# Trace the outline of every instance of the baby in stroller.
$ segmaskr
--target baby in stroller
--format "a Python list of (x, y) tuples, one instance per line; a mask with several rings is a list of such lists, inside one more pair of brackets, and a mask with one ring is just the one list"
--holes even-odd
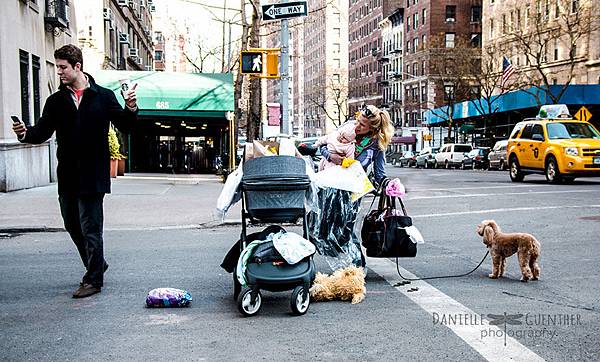
[[(314, 145), (317, 149), (323, 145), (327, 145), (328, 152), (337, 154), (344, 158), (354, 159), (356, 134), (354, 125), (350, 124), (344, 126), (333, 132), (318, 139)], [(327, 168), (336, 165), (322, 157), (319, 166), (319, 172)]]

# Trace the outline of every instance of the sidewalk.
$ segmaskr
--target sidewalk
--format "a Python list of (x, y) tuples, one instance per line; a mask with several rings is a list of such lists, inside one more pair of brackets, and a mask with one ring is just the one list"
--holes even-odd
[[(220, 177), (212, 175), (127, 174), (112, 180), (112, 193), (105, 196), (104, 204), (105, 230), (167, 228), (188, 228), (214, 225), (218, 223), (213, 214), (223, 184)], [(63, 228), (57, 196), (57, 184), (7, 193), (0, 193), (0, 231), (10, 229), (54, 230)], [(226, 214), (226, 222), (237, 222), (240, 217), (240, 202)]]

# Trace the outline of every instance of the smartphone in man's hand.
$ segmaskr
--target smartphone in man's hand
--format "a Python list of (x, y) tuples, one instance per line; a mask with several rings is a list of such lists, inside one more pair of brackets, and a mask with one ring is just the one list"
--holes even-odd
[(17, 116), (14, 115), (10, 116), (14, 124), (15, 123), (21, 123), (21, 121), (18, 117), (18, 116)]
[(18, 117), (13, 115), (11, 118), (13, 122), (12, 127), (13, 131), (18, 137), (20, 139), (22, 138), (27, 130), (26, 126)]

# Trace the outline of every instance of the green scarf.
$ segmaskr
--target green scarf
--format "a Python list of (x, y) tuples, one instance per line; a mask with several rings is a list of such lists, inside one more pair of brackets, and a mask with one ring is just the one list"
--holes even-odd
[(371, 138), (367, 136), (368, 137), (364, 137), (363, 139), (356, 143), (355, 148), (355, 158), (366, 148), (370, 145), (371, 141)]

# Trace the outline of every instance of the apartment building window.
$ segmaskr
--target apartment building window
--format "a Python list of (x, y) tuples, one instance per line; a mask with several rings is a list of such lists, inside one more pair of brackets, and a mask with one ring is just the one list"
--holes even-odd
[(449, 84), (447, 83), (445, 84), (444, 85), (444, 101), (453, 100), (454, 98), (454, 90), (455, 88), (453, 84)]
[(410, 53), (410, 41), (407, 41), (406, 44), (406, 52), (409, 53)]
[(29, 100), (29, 53), (23, 50), (19, 50), (20, 76), (21, 107), (21, 118), (24, 123), (29, 124), (30, 117), (30, 113), (29, 109), (30, 105)]
[(576, 44), (572, 44), (572, 47), (570, 52), (570, 56), (573, 60), (574, 57), (575, 59), (577, 55), (577, 48)]
[(421, 98), (422, 102), (425, 102), (427, 97), (427, 87), (426, 83), (423, 83), (421, 86)]
[(157, 50), (155, 51), (154, 60), (158, 61), (162, 61), (163, 59), (163, 51)]
[(558, 39), (555, 39), (554, 42), (554, 61), (557, 61), (559, 56), (559, 48)]
[(418, 65), (415, 61), (415, 63), (413, 63), (412, 68), (412, 74), (413, 76), (417, 76), (418, 74)]
[(502, 30), (503, 34), (506, 34), (508, 31), (507, 27), (507, 23), (506, 14), (503, 14), (502, 17)]
[(521, 27), (521, 13), (520, 9), (517, 9), (516, 12), (516, 29), (520, 29)]
[(494, 20), (492, 19), (490, 19), (490, 38), (493, 38), (494, 34)]
[(406, 20), (407, 28), (406, 26), (407, 32), (410, 31), (411, 27), (411, 23), (410, 18), (411, 17), (407, 16)]
[(423, 77), (426, 73), (426, 61), (422, 61), (421, 74)]
[(427, 11), (427, 9), (422, 9), (422, 25), (425, 25), (426, 21)]
[(456, 6), (454, 5), (447, 5), (446, 8), (446, 22), (455, 22), (456, 20)]
[(445, 33), (445, 47), (448, 48), (454, 48), (455, 46), (455, 33)]
[(475, 47), (481, 47), (481, 33), (471, 33), (471, 36), (470, 41), (472, 46)]
[(421, 44), (424, 49), (426, 46), (426, 36), (427, 35), (423, 34), (421, 40)]
[(413, 52), (417, 52), (418, 50), (419, 42), (419, 38), (414, 38), (413, 41)]
[(481, 20), (481, 6), (472, 6), (471, 9), (471, 22), (475, 23), (479, 23)]
[(41, 112), (40, 113), (41, 107), (40, 82), (40, 59), (38, 56), (32, 55), (32, 75), (33, 97), (33, 102), (34, 116), (33, 121), (36, 122), (40, 118)]
[(417, 29), (419, 21), (419, 16), (418, 12), (414, 14), (413, 15), (413, 29)]
[(579, 8), (578, 1), (579, 0), (572, 0), (571, 3), (571, 13), (577, 13)]

